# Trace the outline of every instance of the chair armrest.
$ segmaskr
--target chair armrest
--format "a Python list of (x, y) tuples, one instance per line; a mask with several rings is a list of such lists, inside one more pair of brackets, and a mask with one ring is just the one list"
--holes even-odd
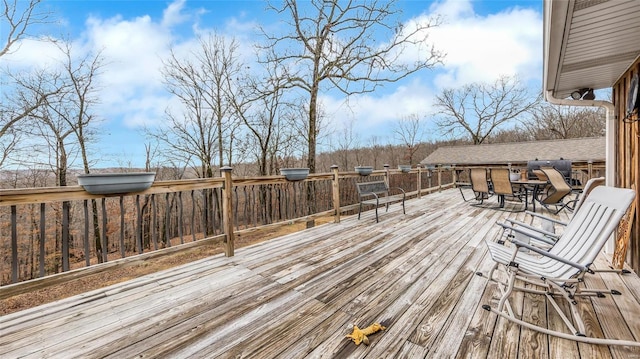
[[(497, 224), (501, 226), (505, 229), (508, 229), (518, 233), (520, 233), (530, 238), (553, 246), (556, 242), (552, 239), (547, 237), (537, 235), (529, 231), (518, 228), (502, 222), (497, 222)], [(510, 239), (511, 242), (517, 241), (514, 239)], [(541, 234), (538, 230), (534, 228), (534, 230)], [(556, 238), (558, 237), (553, 237)]]
[(403, 195), (403, 198), (406, 194), (406, 192), (404, 191), (405, 190), (399, 187), (391, 187), (390, 190), (393, 189), (397, 189), (401, 191)]
[(541, 228), (536, 227), (529, 225), (526, 223), (522, 222), (512, 219), (506, 218), (508, 219), (504, 219), (512, 224), (513, 225), (509, 225), (505, 224), (507, 226), (512, 229), (518, 228), (513, 226), (514, 225), (520, 226), (539, 233), (545, 236), (555, 238), (559, 238), (559, 235), (555, 233), (547, 231)]
[(553, 218), (530, 211), (526, 211), (525, 213), (531, 215), (531, 216), (540, 218), (555, 223), (565, 226), (569, 223), (562, 221)]
[(557, 261), (574, 267), (583, 271), (587, 271), (588, 269), (587, 267), (578, 263), (570, 261), (564, 258), (557, 256), (537, 247), (517, 240), (513, 240), (512, 242), (516, 247), (521, 248), (525, 248), (543, 256), (550, 258)]

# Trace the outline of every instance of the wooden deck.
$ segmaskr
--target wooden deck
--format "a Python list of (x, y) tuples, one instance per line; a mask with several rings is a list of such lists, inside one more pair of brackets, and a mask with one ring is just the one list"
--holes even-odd
[[(523, 218), (524, 214), (475, 207), (463, 202), (457, 190), (450, 190), (407, 201), (407, 214), (403, 215), (398, 204), (392, 205), (388, 213), (382, 211), (377, 225), (373, 211), (366, 211), (360, 221), (355, 216), (249, 247), (237, 249), (235, 257), (218, 256), (0, 318), (0, 357), (121, 358), (169, 357), (174, 358), (433, 358), (640, 358), (640, 349), (579, 344), (542, 335), (509, 323), (482, 309), (481, 304), (495, 302), (494, 287), (474, 272), (487, 270), (491, 264), (483, 241), (495, 239), (499, 232), (495, 222), (505, 216)], [(604, 332), (604, 336), (640, 340), (640, 281), (636, 275), (601, 274), (591, 280), (595, 285), (613, 286), (624, 295), (581, 300), (585, 313), (590, 313), (589, 328), (595, 332)], [(513, 306), (524, 315), (553, 327), (558, 322), (539, 298), (527, 295), (519, 298)], [(380, 321), (387, 329), (370, 337), (371, 344), (356, 346), (345, 338), (354, 324), (362, 327)], [(599, 265), (607, 266), (603, 255)]]

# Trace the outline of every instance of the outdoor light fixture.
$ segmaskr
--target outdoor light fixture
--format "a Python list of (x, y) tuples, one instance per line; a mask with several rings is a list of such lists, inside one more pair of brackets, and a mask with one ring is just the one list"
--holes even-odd
[(592, 89), (590, 89), (584, 94), (583, 99), (584, 100), (594, 100), (595, 98), (594, 90)]
[(595, 95), (592, 88), (582, 88), (571, 93), (571, 98), (575, 100), (581, 100), (579, 99), (588, 100), (593, 100), (595, 99)]

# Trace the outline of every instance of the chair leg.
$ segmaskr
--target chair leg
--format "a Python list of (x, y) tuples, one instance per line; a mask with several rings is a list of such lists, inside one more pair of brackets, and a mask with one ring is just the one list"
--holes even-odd
[[(514, 285), (514, 281), (519, 278), (527, 281), (528, 276), (522, 277), (518, 275), (518, 269), (507, 266), (496, 262), (487, 275), (487, 279), (492, 282), (496, 283), (501, 295), (499, 303), (496, 308), (486, 303), (481, 306), (484, 309), (521, 326), (541, 333), (565, 339), (583, 343), (605, 345), (614, 345), (640, 347), (640, 342), (631, 340), (610, 339), (591, 337), (587, 336), (585, 325), (581, 317), (577, 302), (573, 297), (577, 293), (570, 292), (555, 282), (547, 281), (534, 283), (537, 286), (546, 287), (546, 291), (534, 290), (529, 287), (520, 287)], [(570, 333), (554, 330), (536, 325), (521, 319), (514, 313), (509, 301), (509, 297), (514, 290), (543, 295), (551, 305), (548, 310), (554, 309), (561, 318)], [(555, 301), (558, 296), (567, 301), (571, 311), (573, 322), (569, 317)], [(493, 277), (494, 271), (499, 268), (504, 269), (508, 277), (506, 282)], [(479, 271), (477, 275), (484, 276)], [(581, 295), (578, 291), (577, 295)]]
[(458, 188), (463, 199), (463, 201), (467, 202), (468, 200), (468, 198), (467, 200), (463, 192), (462, 187), (458, 187)]
[(495, 314), (505, 319), (515, 323), (523, 327), (545, 334), (569, 340), (583, 343), (605, 345), (612, 345), (629, 346), (640, 347), (640, 342), (636, 342), (628, 340), (606, 339), (574, 335), (541, 327), (522, 320), (505, 312), (499, 311), (487, 304), (483, 304), (482, 308)]

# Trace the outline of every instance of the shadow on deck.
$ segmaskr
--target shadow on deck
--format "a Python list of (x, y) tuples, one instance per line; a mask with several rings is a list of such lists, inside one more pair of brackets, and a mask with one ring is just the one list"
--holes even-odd
[[(355, 216), (344, 218), (341, 223), (324, 225), (237, 250), (234, 257), (217, 256), (0, 318), (0, 357), (110, 357), (297, 358), (448, 358), (452, 357), (495, 358), (533, 357), (537, 358), (640, 357), (639, 349), (580, 344), (539, 334), (505, 321), (482, 309), (481, 304), (495, 302), (495, 288), (474, 272), (488, 270), (491, 264), (483, 241), (496, 239), (500, 232), (495, 222), (503, 217), (523, 218), (524, 214), (476, 207), (463, 202), (457, 190), (449, 190), (407, 202), (407, 215), (402, 214), (400, 204), (392, 205), (388, 213), (381, 212), (380, 223), (376, 223), (373, 211), (366, 211), (360, 221)], [(616, 297), (582, 299), (585, 312), (592, 313), (589, 326), (612, 336), (631, 335), (640, 340), (640, 281), (636, 275), (600, 274), (592, 280), (601, 285), (613, 286), (624, 294)], [(369, 346), (356, 346), (345, 338), (354, 324), (363, 327), (375, 322), (386, 325), (387, 329), (371, 336)], [(513, 304), (524, 316), (538, 316), (540, 321), (553, 322), (547, 315), (545, 302), (530, 296), (523, 296)], [(607, 266), (606, 258), (601, 255), (598, 267)]]

